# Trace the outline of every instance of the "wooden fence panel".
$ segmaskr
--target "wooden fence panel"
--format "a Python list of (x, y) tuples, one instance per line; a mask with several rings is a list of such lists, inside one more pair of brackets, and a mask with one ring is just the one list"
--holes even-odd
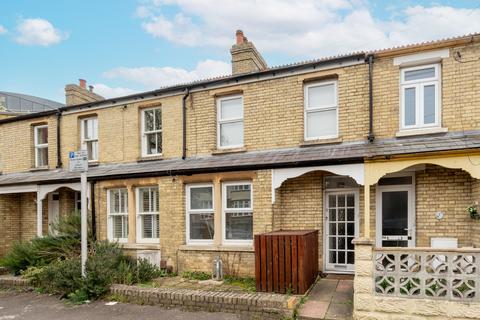
[(318, 230), (306, 230), (304, 231), (278, 231), (256, 235), (254, 240), (255, 256), (256, 287), (258, 291), (284, 293), (289, 292), (297, 294), (301, 294), (305, 293), (315, 280), (318, 273)]

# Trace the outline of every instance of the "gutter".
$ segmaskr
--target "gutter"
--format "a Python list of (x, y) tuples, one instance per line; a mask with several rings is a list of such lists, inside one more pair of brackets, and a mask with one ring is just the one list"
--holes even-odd
[(186, 158), (187, 140), (186, 133), (187, 135), (186, 128), (186, 122), (187, 110), (186, 101), (190, 94), (190, 89), (188, 86), (186, 89), (186, 94), (183, 96), (182, 101), (182, 137), (183, 141), (182, 152), (182, 159), (185, 160)]
[(60, 122), (62, 114), (60, 111), (57, 111), (57, 123), (56, 132), (57, 156), (57, 163), (56, 168), (60, 168), (62, 167), (61, 152), (61, 133)]
[(375, 138), (375, 136), (373, 130), (373, 61), (374, 57), (373, 54), (369, 54), (366, 59), (366, 62), (368, 62), (368, 66), (369, 88), (369, 133), (367, 137), (368, 141), (372, 144)]

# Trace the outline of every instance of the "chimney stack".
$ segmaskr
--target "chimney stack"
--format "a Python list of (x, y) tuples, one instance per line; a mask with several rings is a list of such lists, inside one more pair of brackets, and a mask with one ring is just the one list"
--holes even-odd
[(87, 90), (87, 81), (83, 79), (79, 79), (78, 85), (74, 84), (67, 84), (65, 88), (66, 104), (68, 106), (104, 100), (105, 98), (93, 92), (93, 86), (89, 85)]
[(236, 30), (236, 44), (234, 44), (230, 50), (232, 58), (232, 75), (255, 72), (264, 70), (268, 68), (267, 64), (261, 55), (257, 50), (253, 44), (253, 43), (248, 41), (247, 37), (245, 37), (242, 30)]

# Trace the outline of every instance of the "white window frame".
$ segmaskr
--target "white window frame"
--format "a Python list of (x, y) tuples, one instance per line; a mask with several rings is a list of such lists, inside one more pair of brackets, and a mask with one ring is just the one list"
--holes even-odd
[[(110, 189), (107, 189), (107, 222), (108, 240), (111, 241), (115, 241), (121, 243), (127, 243), (128, 241), (128, 236), (130, 229), (129, 231), (130, 226), (128, 226), (129, 222), (129, 214), (128, 210), (129, 204), (130, 199), (128, 199), (128, 190), (125, 188), (114, 188)], [(116, 190), (126, 190), (127, 203), (126, 208), (126, 212), (116, 213), (114, 213), (110, 212), (111, 208), (110, 204), (111, 200), (111, 192)], [(127, 218), (127, 237), (125, 238), (116, 238), (114, 237), (113, 228), (112, 217), (114, 217), (115, 216), (126, 216)], [(120, 202), (122, 202), (122, 199), (120, 199)]]
[[(244, 102), (243, 95), (228, 95), (230, 96), (220, 97), (216, 98), (217, 114), (217, 149), (225, 149), (240, 148), (244, 147), (244, 136), (245, 138), (244, 129)], [(242, 138), (243, 144), (222, 146), (221, 143), (221, 124), (236, 123), (241, 121), (242, 125), (242, 130), (243, 136)], [(241, 99), (242, 109), (242, 116), (237, 118), (222, 119), (221, 110), (221, 105), (222, 101), (238, 99), (239, 98)]]
[[(153, 107), (149, 108), (146, 108), (141, 110), (141, 133), (142, 157), (155, 157), (162, 156), (163, 150), (163, 111), (161, 107)], [(145, 112), (147, 111), (158, 110), (156, 109), (160, 110), (161, 114), (161, 129), (157, 130), (154, 130), (146, 132), (145, 129)], [(147, 151), (147, 134), (154, 134), (156, 133), (160, 133), (162, 137), (162, 141), (161, 146), (162, 152), (152, 154), (148, 154)], [(154, 129), (155, 127), (155, 115), (154, 117)]]
[[(304, 140), (307, 141), (312, 140), (331, 139), (338, 138), (339, 127), (338, 94), (338, 80), (327, 80), (325, 81), (320, 81), (311, 83), (304, 85)], [(336, 113), (336, 131), (334, 134), (328, 135), (309, 137), (308, 134), (307, 118), (309, 113), (313, 113), (321, 111), (330, 111), (335, 109)], [(332, 85), (333, 83), (334, 89), (334, 96), (335, 100), (333, 104), (329, 104), (317, 107), (309, 107), (309, 99), (308, 90), (313, 87)]]
[[(213, 214), (215, 220), (215, 188), (212, 183), (196, 183), (194, 184), (190, 184), (186, 185), (186, 243), (190, 245), (214, 245), (214, 237), (210, 240), (204, 239), (190, 239), (190, 215), (195, 214)], [(212, 188), (212, 209), (191, 209), (191, 195), (190, 190), (196, 188), (201, 188), (204, 187), (208, 187)], [(215, 227), (215, 221), (214, 222), (214, 232), (216, 232)]]
[[(226, 213), (231, 212), (251, 212), (253, 220), (254, 216), (253, 183), (250, 181), (233, 181), (229, 182), (223, 182), (222, 185), (222, 243), (226, 245), (239, 246), (253, 246), (253, 229), (252, 232), (252, 239), (248, 240), (236, 240), (226, 239)], [(233, 185), (249, 185), (251, 194), (250, 199), (250, 208), (226, 208), (227, 196), (227, 187)], [(254, 221), (252, 220), (252, 229), (254, 225)]]
[[(141, 212), (140, 201), (140, 189), (157, 189), (158, 195), (159, 196), (159, 186), (142, 186), (136, 188), (136, 241), (139, 243), (158, 243), (160, 238), (160, 220), (159, 211), (145, 212)], [(142, 238), (142, 231), (141, 216), (143, 215), (158, 215), (159, 217), (158, 227), (159, 231), (158, 237), (154, 238)], [(158, 202), (160, 202), (160, 198), (158, 198)]]
[[(39, 126), (34, 126), (34, 139), (35, 159), (35, 167), (38, 168), (43, 168), (48, 167), (48, 139), (49, 141), (48, 132), (48, 125), (37, 125)], [(47, 150), (47, 164), (42, 166), (39, 165), (38, 156), (39, 158), (39, 149), (44, 149), (46, 148)], [(47, 130), (47, 142), (45, 143), (39, 144), (38, 141), (38, 134), (39, 129), (43, 129), (46, 128)]]
[[(412, 67), (400, 68), (400, 129), (405, 130), (441, 127), (441, 74), (441, 67), (439, 63), (429, 64)], [(424, 86), (435, 85), (435, 119), (434, 123), (428, 124), (424, 124)], [(405, 89), (415, 88), (415, 102), (416, 106), (415, 123), (414, 125), (405, 125)], [(431, 78), (405, 81), (405, 72), (430, 68), (434, 66), (435, 72), (435, 76)]]
[[(88, 160), (90, 162), (96, 162), (98, 161), (99, 149), (98, 128), (98, 117), (96, 116), (93, 116), (89, 117), (80, 119), (81, 131), (80, 129), (81, 139), (81, 146), (82, 150), (88, 150), (87, 146), (87, 142), (96, 142), (96, 157)], [(97, 135), (95, 138), (87, 139), (85, 139), (85, 122), (87, 122), (88, 121), (95, 121), (96, 125), (96, 129), (95, 131)], [(89, 159), (90, 157), (92, 155), (89, 155)]]

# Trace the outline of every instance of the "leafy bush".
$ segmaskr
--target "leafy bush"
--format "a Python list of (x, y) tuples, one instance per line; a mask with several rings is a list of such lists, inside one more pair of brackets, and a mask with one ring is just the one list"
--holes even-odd
[(144, 260), (137, 261), (129, 256), (124, 255), (122, 249), (118, 243), (111, 243), (104, 241), (93, 242), (90, 236), (89, 247), (89, 255), (87, 261), (85, 279), (81, 275), (80, 246), (80, 222), (79, 213), (74, 213), (60, 220), (56, 226), (57, 233), (43, 238), (36, 238), (28, 242), (16, 243), (0, 263), (16, 275), (20, 273), (42, 292), (59, 294), (63, 297), (68, 297), (73, 303), (79, 303), (88, 299), (96, 299), (107, 293), (112, 283), (131, 284), (150, 281), (155, 278), (166, 275), (163, 271)]
[(182, 277), (191, 280), (208, 280), (212, 278), (213, 277), (209, 274), (204, 272), (196, 271), (186, 271), (182, 273)]

